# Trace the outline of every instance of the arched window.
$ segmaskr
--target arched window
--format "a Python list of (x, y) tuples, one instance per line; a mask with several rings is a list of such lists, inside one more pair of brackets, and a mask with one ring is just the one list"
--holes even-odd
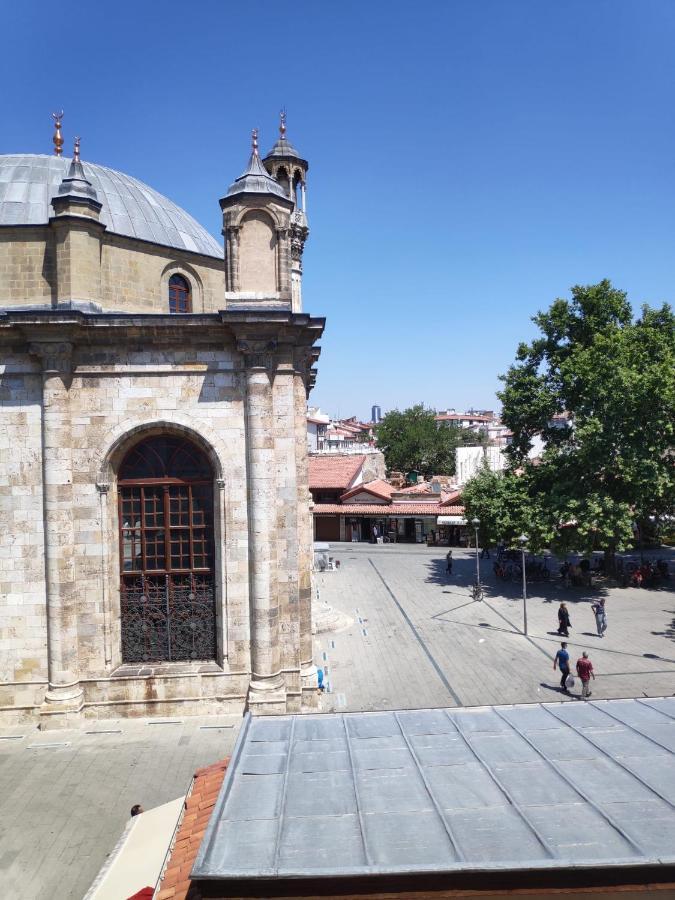
[(126, 453), (118, 472), (122, 656), (124, 663), (215, 658), (216, 649), (214, 565), (213, 471), (203, 451), (191, 442), (173, 435), (154, 435), (136, 444)]
[(181, 275), (175, 274), (170, 277), (169, 284), (169, 310), (171, 314), (183, 314), (192, 312), (192, 304), (190, 286), (187, 280)]

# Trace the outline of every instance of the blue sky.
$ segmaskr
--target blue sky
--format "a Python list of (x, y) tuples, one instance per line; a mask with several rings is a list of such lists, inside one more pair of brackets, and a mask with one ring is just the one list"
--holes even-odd
[(334, 414), (368, 416), (375, 401), (385, 409), (421, 401), (438, 408), (494, 407), (499, 374), (512, 362), (518, 341), (532, 336), (531, 316), (574, 285), (610, 277), (635, 303), (672, 301), (675, 293), (675, 52), (675, 4), (670, 0), (447, 0), (443, 2), (259, 2), (133, 2), (63, 4), (28, 1), (4, 5), (0, 105), (0, 152), (51, 152), (51, 111), (63, 107), (66, 147), (80, 133), (84, 158), (131, 173), (176, 201), (220, 238), (219, 199), (247, 162), (250, 128), (259, 126), (263, 151), (275, 140), (279, 107), (288, 107), (288, 136), (309, 161), (308, 200), (311, 234), (305, 252), (305, 310), (328, 318), (313, 401)]

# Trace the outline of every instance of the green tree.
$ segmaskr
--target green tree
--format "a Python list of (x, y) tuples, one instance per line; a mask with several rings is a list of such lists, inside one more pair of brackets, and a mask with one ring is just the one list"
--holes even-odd
[(437, 474), (455, 474), (455, 449), (460, 444), (476, 444), (481, 440), (477, 435), (464, 429), (449, 427), (438, 427), (435, 418), (435, 412), (419, 404), (402, 411), (396, 409), (387, 413), (377, 427), (377, 446), (383, 451), (388, 469), (402, 471), (419, 470), (426, 478)]
[[(512, 470), (522, 472), (532, 507), (530, 528), (554, 529), (554, 545), (584, 550), (599, 546), (611, 554), (632, 544), (632, 524), (673, 509), (675, 497), (675, 474), (673, 448), (675, 425), (675, 318), (668, 304), (656, 310), (645, 306), (636, 321), (625, 294), (605, 280), (596, 285), (573, 287), (571, 300), (557, 299), (547, 311), (538, 313), (533, 319), (541, 334), (530, 343), (519, 345), (516, 362), (502, 378), (503, 421), (515, 435), (509, 451)], [(539, 465), (534, 466), (527, 455), (536, 434), (542, 435), (546, 445)], [(552, 418), (563, 412), (568, 417), (562, 426)]]
[[(539, 498), (531, 494), (530, 478), (523, 472), (494, 472), (485, 466), (466, 484), (462, 492), (462, 502), (468, 522), (477, 517), (480, 521), (480, 540), (482, 545), (493, 546), (502, 542), (509, 547), (519, 547), (519, 538), (524, 532), (528, 537), (528, 549), (534, 552), (540, 552), (551, 544), (556, 534), (544, 509), (539, 507)], [(538, 503), (536, 511), (532, 503)]]

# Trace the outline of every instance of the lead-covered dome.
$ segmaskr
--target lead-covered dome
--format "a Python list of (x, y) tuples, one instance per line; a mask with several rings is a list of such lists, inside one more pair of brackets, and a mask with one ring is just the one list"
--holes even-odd
[[(223, 250), (217, 241), (190, 215), (170, 200), (139, 180), (110, 168), (83, 161), (84, 172), (96, 191), (102, 205), (100, 220), (110, 232), (208, 256), (222, 258)], [(22, 154), (18, 155), (0, 155), (0, 226), (19, 225), (45, 225), (54, 213), (51, 202), (63, 178), (67, 175), (71, 162), (69, 158), (45, 155)]]

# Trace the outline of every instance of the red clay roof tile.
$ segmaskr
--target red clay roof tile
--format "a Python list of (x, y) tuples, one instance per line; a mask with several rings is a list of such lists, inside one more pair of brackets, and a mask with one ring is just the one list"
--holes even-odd
[(201, 894), (198, 887), (191, 883), (189, 876), (219, 792), (229, 760), (228, 758), (195, 771), (191, 789), (185, 801), (185, 812), (177, 833), (166, 868), (156, 895), (156, 900), (200, 900)]
[(332, 455), (309, 456), (309, 490), (318, 489), (338, 488), (344, 490), (348, 489), (365, 461), (365, 455), (351, 455), (338, 454)]

